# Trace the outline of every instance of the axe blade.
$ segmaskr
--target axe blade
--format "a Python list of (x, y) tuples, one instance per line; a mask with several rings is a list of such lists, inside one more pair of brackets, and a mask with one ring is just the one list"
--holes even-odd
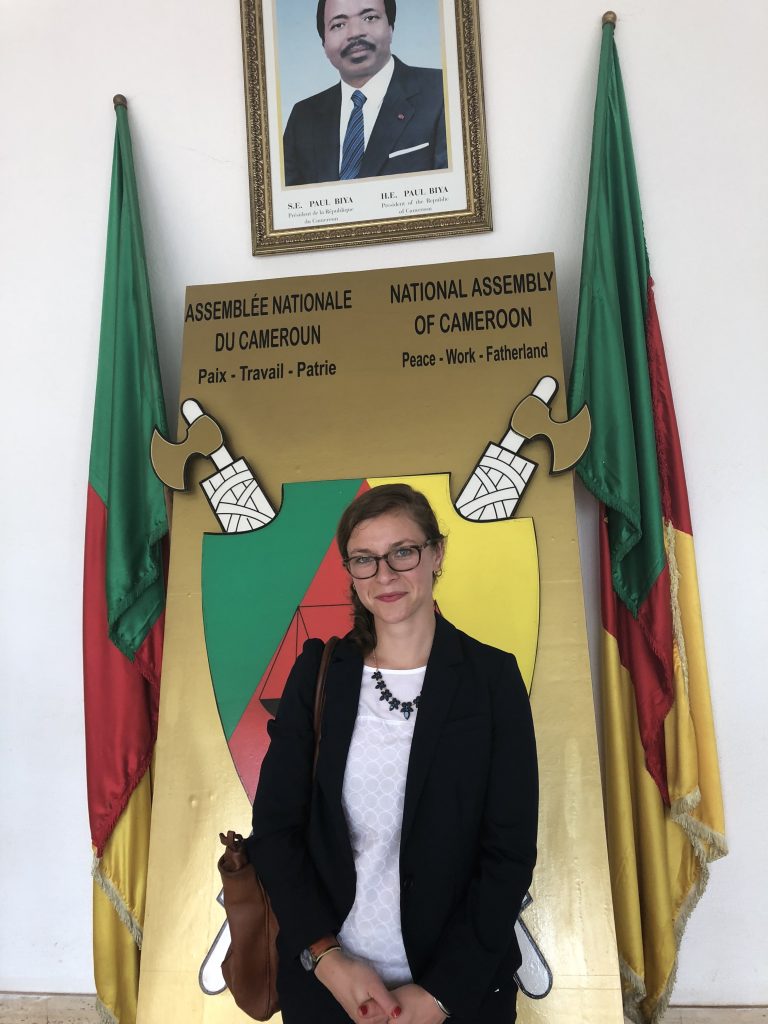
[(186, 489), (186, 470), (189, 460), (195, 455), (210, 456), (223, 445), (223, 437), (221, 429), (211, 417), (203, 415), (189, 425), (185, 438), (178, 443), (173, 443), (162, 436), (156, 428), (151, 439), (150, 455), (153, 468), (157, 476), (171, 489), (181, 491)]
[(584, 453), (588, 445), (591, 432), (591, 418), (586, 405), (570, 420), (557, 421), (552, 418), (549, 406), (533, 393), (522, 400), (514, 410), (511, 421), (512, 430), (524, 438), (529, 440), (535, 437), (544, 437), (549, 443), (552, 453), (551, 473), (558, 473), (571, 469)]

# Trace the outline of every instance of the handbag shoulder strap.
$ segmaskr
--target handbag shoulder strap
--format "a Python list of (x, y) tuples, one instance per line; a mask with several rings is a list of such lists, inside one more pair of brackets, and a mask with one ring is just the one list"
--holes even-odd
[(319, 752), (319, 748), (322, 732), (322, 719), (325, 701), (328, 669), (332, 655), (339, 638), (333, 635), (326, 643), (320, 661), (315, 694), (314, 717), (314, 724), (315, 744), (313, 762), (313, 778), (314, 778)]

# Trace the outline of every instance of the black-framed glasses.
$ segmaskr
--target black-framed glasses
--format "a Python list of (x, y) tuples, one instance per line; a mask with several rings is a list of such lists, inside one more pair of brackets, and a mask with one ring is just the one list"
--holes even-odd
[(379, 564), (383, 559), (392, 571), (405, 572), (415, 569), (420, 563), (423, 550), (434, 543), (434, 540), (428, 540), (419, 545), (401, 545), (380, 556), (369, 554), (356, 555), (343, 559), (342, 563), (352, 577), (358, 579), (372, 578), (378, 574)]

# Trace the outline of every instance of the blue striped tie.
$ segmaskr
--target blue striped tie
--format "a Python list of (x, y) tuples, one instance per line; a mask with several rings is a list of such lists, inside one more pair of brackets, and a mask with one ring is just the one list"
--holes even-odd
[(363, 106), (366, 101), (366, 97), (360, 90), (355, 90), (351, 97), (354, 107), (349, 119), (343, 143), (342, 158), (340, 173), (340, 180), (352, 179), (358, 177), (365, 147), (363, 111)]

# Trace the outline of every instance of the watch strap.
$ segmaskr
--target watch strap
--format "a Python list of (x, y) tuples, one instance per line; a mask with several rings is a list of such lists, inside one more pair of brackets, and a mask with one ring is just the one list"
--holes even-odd
[(318, 956), (314, 957), (314, 968), (316, 969), (321, 960), (329, 953), (337, 950), (341, 950), (341, 946), (338, 942), (322, 951)]
[(330, 951), (330, 949), (339, 947), (339, 943), (337, 937), (332, 935), (327, 935), (318, 940), (307, 947), (310, 954), (315, 962), (326, 952)]

